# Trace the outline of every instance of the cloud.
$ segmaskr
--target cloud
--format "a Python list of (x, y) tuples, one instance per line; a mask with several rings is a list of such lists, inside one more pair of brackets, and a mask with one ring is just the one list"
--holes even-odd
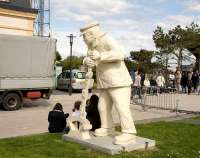
[(85, 21), (89, 21), (93, 19), (93, 18), (106, 17), (111, 16), (117, 14), (119, 14), (124, 11), (130, 9), (128, 8), (135, 7), (134, 5), (130, 3), (126, 0), (99, 0), (72, 0), (63, 0), (55, 1), (56, 0), (52, 1), (52, 9), (57, 11), (54, 13), (57, 18), (64, 20)]
[[(151, 2), (151, 5), (147, 5), (146, 0), (58, 0), (51, 0), (51, 8), (52, 22), (55, 27), (53, 28), (54, 36), (58, 39), (58, 43), (57, 47), (62, 56), (65, 57), (69, 55), (70, 48), (69, 47), (69, 40), (66, 36), (72, 33), (77, 36), (74, 41), (73, 49), (74, 55), (86, 55), (87, 49), (81, 37), (78, 36), (80, 27), (89, 21), (96, 20), (100, 22), (103, 30), (115, 38), (120, 44), (124, 46), (128, 56), (130, 50), (148, 49), (153, 50), (155, 49), (154, 43), (152, 37), (153, 32), (158, 25), (163, 27), (165, 29), (170, 29), (177, 25), (183, 26), (188, 25), (193, 21), (199, 23), (200, 19), (196, 16), (185, 11), (186, 9), (192, 11), (198, 12), (199, 2), (196, 0), (176, 0), (176, 4), (174, 4), (174, 1), (164, 0), (156, 0)], [(165, 5), (170, 6), (163, 10), (162, 7)], [(184, 11), (182, 8), (184, 5), (186, 8)]]
[(192, 22), (199, 23), (200, 21), (200, 19), (199, 18), (194, 16), (178, 15), (169, 15), (167, 16), (162, 20), (156, 23), (155, 26), (156, 28), (156, 26), (160, 26), (167, 30), (168, 30), (178, 25), (180, 25), (184, 27), (191, 24)]
[(55, 14), (58, 19), (60, 20), (64, 20), (71, 21), (71, 20), (76, 21), (90, 21), (94, 19), (90, 16), (85, 14), (80, 15), (82, 14), (78, 14), (68, 10), (60, 9), (62, 10), (57, 11), (57, 13)]
[[(148, 25), (141, 22), (129, 19), (123, 19), (119, 21), (120, 20), (114, 19), (110, 19), (112, 20), (105, 20), (100, 22), (103, 31), (107, 33), (116, 39), (124, 48), (126, 52), (125, 56), (130, 54), (128, 53), (132, 50), (140, 50), (141, 48), (146, 49), (155, 49), (154, 44), (152, 38), (152, 32), (145, 32), (144, 28)], [(54, 37), (57, 38), (57, 46), (58, 50), (61, 54), (64, 57), (69, 56), (69, 49), (70, 51), (69, 43), (69, 39), (65, 36), (70, 34), (71, 33), (66, 31), (66, 32), (54, 30)], [(83, 41), (82, 37), (79, 37), (79, 32), (73, 32), (73, 34), (78, 36), (74, 39), (74, 41), (73, 50), (74, 54), (79, 56), (82, 55), (86, 55), (87, 48)]]
[[(56, 31), (52, 33), (52, 37), (57, 39), (57, 49), (59, 53), (60, 53), (63, 58), (67, 58), (65, 57), (70, 56), (70, 49), (69, 38), (66, 36), (70, 34), (70, 32), (58, 31), (54, 30)], [(84, 43), (82, 39), (82, 37), (78, 36), (76, 36), (73, 41), (73, 55), (78, 56), (82, 56), (86, 55), (87, 51), (86, 45)]]
[(195, 0), (192, 0), (185, 2), (186, 9), (189, 11), (198, 12), (200, 12), (200, 1)]
[(141, 20), (142, 21), (136, 20), (134, 20), (130, 18), (131, 19), (123, 19), (119, 21), (120, 20), (114, 19), (110, 20), (106, 20), (102, 22), (104, 29), (104, 30), (116, 38), (118, 42), (124, 46), (127, 54), (132, 50), (140, 50), (141, 48), (146, 49), (155, 49), (154, 44), (152, 38), (152, 31), (150, 31), (146, 28), (149, 24), (150, 26), (149, 22)]
[[(116, 39), (124, 46), (127, 53), (128, 54), (130, 50), (140, 49), (142, 47), (148, 48), (150, 46), (151, 34), (147, 39), (143, 39), (148, 36), (140, 30), (146, 25), (139, 21), (140, 20), (135, 20), (127, 16), (127, 15), (131, 13), (133, 8), (138, 9), (140, 8), (140, 5), (135, 4), (125, 0), (103, 0), (99, 1), (95, 0), (91, 1), (92, 0), (73, 0), (75, 1), (67, 0), (61, 0), (59, 1), (52, 1), (53, 11), (53, 19), (67, 21), (71, 23), (77, 25), (73, 28), (70, 28), (70, 30), (74, 31), (74, 34), (78, 35), (79, 27), (78, 29), (77, 22), (80, 22), (82, 26), (82, 24), (94, 19), (100, 21), (103, 27), (103, 31), (107, 32)], [(60, 31), (55, 28), (54, 31), (54, 37), (58, 39), (57, 46), (58, 50), (64, 58), (69, 55), (69, 47), (66, 35), (70, 34), (70, 32), (64, 31)], [(82, 38), (77, 37), (74, 44), (73, 49), (76, 55), (86, 55), (87, 48), (83, 42)], [(125, 12), (126, 18), (118, 16)]]
[(166, 17), (166, 21), (169, 21), (169, 23), (177, 25), (187, 25), (196, 20), (195, 18), (191, 16), (181, 15), (170, 15)]

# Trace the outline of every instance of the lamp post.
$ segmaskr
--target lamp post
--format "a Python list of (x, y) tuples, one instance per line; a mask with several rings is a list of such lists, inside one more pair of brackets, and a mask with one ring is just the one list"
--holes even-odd
[(73, 39), (76, 37), (72, 35), (74, 34), (69, 34), (71, 35), (67, 36), (70, 40), (70, 81), (69, 85), (68, 90), (70, 97), (72, 94), (72, 53)]

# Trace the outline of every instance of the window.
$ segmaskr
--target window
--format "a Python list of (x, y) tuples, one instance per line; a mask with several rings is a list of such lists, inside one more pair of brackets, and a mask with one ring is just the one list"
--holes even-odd
[(79, 79), (85, 79), (85, 77), (86, 73), (84, 72), (79, 72), (76, 74), (76, 78)]

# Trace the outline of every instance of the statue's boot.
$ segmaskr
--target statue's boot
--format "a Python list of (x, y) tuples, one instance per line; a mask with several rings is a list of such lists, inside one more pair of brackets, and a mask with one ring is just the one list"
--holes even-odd
[(128, 133), (122, 133), (121, 135), (117, 136), (115, 136), (114, 144), (124, 145), (132, 143), (135, 143), (136, 141), (136, 136), (134, 134)]
[(97, 136), (104, 137), (102, 136), (107, 136), (114, 133), (114, 128), (98, 128), (97, 130), (96, 128), (94, 135)]

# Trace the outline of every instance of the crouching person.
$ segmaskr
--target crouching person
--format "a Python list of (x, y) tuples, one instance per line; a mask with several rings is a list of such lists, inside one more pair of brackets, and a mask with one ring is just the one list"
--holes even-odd
[(67, 112), (66, 115), (63, 111), (63, 108), (61, 104), (60, 103), (56, 103), (56, 104), (53, 109), (53, 110), (49, 112), (48, 119), (49, 125), (48, 129), (50, 133), (56, 133), (63, 132), (68, 133), (69, 131), (69, 127), (65, 126), (67, 125), (66, 120), (66, 119), (69, 115)]

